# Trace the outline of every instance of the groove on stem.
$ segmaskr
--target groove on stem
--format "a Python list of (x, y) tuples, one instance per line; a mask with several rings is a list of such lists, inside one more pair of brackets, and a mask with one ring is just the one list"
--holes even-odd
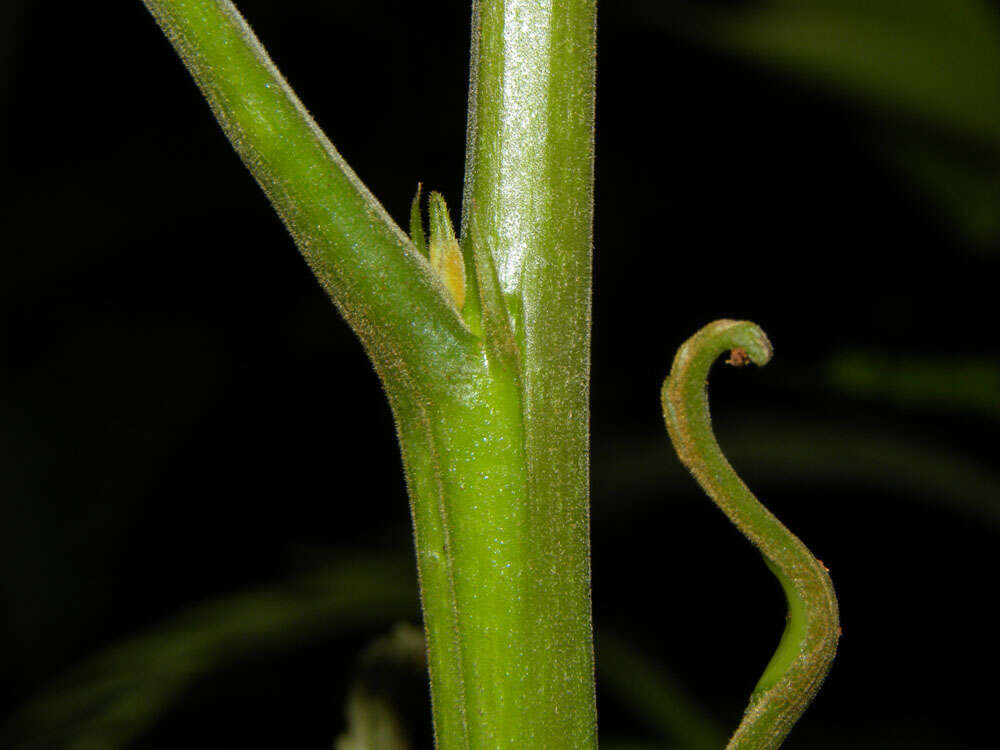
[(789, 610), (786, 627), (777, 649), (753, 693), (741, 723), (727, 746), (731, 750), (761, 750), (778, 748), (816, 694), (832, 663), (840, 633), (837, 601), (828, 572), (803, 543), (757, 500), (724, 457), (712, 430), (706, 384), (710, 367), (722, 353), (731, 352), (727, 363), (738, 367), (750, 362), (762, 367), (771, 359), (772, 346), (759, 326), (747, 321), (718, 320), (701, 329), (680, 347), (660, 393), (666, 426), (679, 457), (712, 500), (761, 552), (767, 565), (784, 588)]

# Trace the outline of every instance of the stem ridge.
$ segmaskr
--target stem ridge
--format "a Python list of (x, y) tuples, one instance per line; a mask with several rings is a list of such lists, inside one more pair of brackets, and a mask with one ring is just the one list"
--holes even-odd
[(759, 550), (784, 589), (789, 609), (786, 627), (777, 649), (753, 693), (741, 723), (728, 744), (728, 750), (767, 750), (779, 747), (815, 695), (832, 665), (840, 633), (838, 607), (831, 580), (825, 567), (747, 488), (724, 456), (712, 430), (706, 383), (710, 368), (722, 353), (731, 352), (727, 363), (738, 367), (750, 362), (762, 367), (772, 358), (772, 346), (759, 326), (747, 321), (719, 320), (702, 328), (680, 347), (660, 393), (666, 427), (679, 457), (712, 500)]

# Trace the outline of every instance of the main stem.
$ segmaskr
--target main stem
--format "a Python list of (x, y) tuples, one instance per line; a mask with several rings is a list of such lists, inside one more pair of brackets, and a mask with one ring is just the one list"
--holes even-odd
[[(502, 303), (517, 347), (516, 366), (503, 363), (485, 347), (492, 372), (507, 379), (495, 394), (483, 397), (495, 416), (463, 433), (442, 431), (441, 439), (415, 440), (429, 457), (436, 449), (453, 483), (441, 493), (440, 512), (432, 512), (433, 503), (414, 497), (426, 622), (430, 641), (435, 722), (439, 747), (512, 748), (585, 748), (597, 746), (590, 597), (588, 467), (591, 249), (592, 245), (594, 84), (596, 6), (593, 0), (481, 0), (474, 2), (466, 172), (463, 211), (463, 244), (482, 243), (492, 256)], [(509, 449), (502, 476), (480, 469), (465, 451), (450, 447), (459, 437), (470, 447), (490, 443), (483, 457)], [(447, 612), (429, 589), (428, 572), (450, 566), (435, 586), (451, 586), (453, 607)], [(437, 527), (446, 556), (443, 567), (436, 549), (424, 549), (423, 530)]]

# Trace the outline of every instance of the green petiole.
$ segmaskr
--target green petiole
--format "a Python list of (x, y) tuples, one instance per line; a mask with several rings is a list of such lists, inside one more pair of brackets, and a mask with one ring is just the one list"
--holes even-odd
[(824, 565), (812, 555), (805, 545), (759, 502), (733, 470), (716, 441), (711, 424), (706, 385), (709, 369), (720, 355), (730, 350), (729, 363), (739, 367), (749, 362), (762, 366), (770, 360), (773, 348), (762, 330), (752, 322), (719, 320), (701, 329), (680, 347), (660, 393), (667, 428), (678, 455), (708, 495), (759, 550), (784, 589), (789, 609), (787, 625), (778, 647), (754, 691), (744, 717), (727, 746), (730, 750), (761, 750), (778, 748), (817, 692), (832, 663), (840, 633), (837, 602), (831, 581)]

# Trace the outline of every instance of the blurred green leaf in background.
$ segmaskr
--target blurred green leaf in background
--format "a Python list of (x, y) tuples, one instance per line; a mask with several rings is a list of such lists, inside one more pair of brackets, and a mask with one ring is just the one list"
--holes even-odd
[(902, 172), (906, 181), (924, 191), (928, 208), (953, 224), (964, 236), (981, 247), (1000, 248), (1000, 14), (989, 0), (758, 0), (722, 10), (692, 3), (682, 4), (674, 23), (693, 39), (795, 79), (800, 84), (817, 85), (845, 98), (852, 106), (864, 110), (872, 144)]
[(887, 352), (850, 350), (837, 353), (829, 363), (829, 378), (832, 385), (842, 392), (853, 397), (885, 402), (900, 407), (917, 407), (940, 413), (955, 413), (994, 418), (1000, 417), (1000, 361), (976, 357), (937, 357)]

